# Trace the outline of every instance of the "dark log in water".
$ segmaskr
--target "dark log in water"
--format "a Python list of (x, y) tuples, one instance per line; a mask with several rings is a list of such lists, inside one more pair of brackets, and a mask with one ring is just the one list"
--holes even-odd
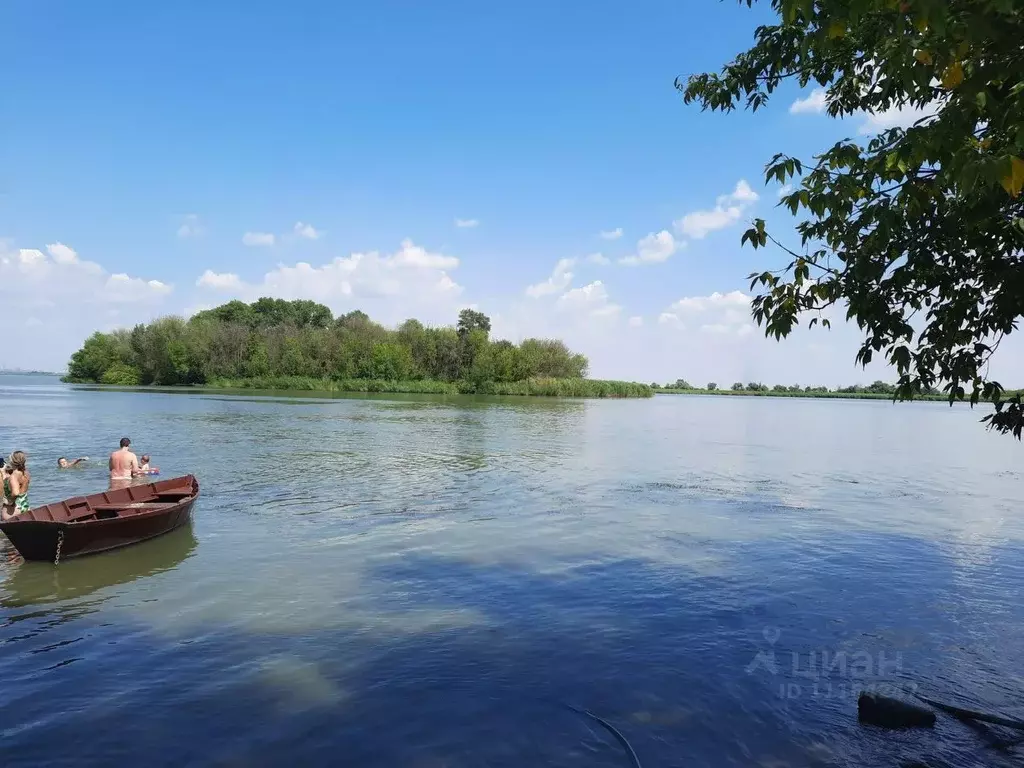
[(933, 727), (937, 718), (933, 712), (923, 707), (900, 700), (880, 695), (863, 692), (858, 699), (858, 718), (860, 722), (888, 728)]
[(992, 715), (941, 703), (922, 696), (916, 695), (919, 699), (940, 710), (962, 720), (974, 720), (1024, 731), (1024, 722)]

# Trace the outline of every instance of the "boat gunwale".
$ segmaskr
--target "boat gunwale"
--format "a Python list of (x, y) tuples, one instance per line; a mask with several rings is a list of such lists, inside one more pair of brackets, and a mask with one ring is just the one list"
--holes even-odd
[[(167, 493), (179, 489), (190, 488), (190, 493), (177, 501), (168, 502), (168, 506), (154, 509), (144, 509), (129, 515), (117, 515), (113, 517), (76, 520), (40, 520), (19, 515), (12, 519), (0, 522), (0, 531), (5, 531), (10, 526), (24, 527), (39, 526), (44, 529), (62, 529), (74, 527), (102, 527), (123, 522), (127, 520), (140, 520), (169, 514), (180, 510), (183, 506), (194, 502), (200, 494), (198, 482), (194, 475), (190, 474), (158, 482), (167, 483), (177, 480), (191, 480), (191, 485), (183, 483), (179, 486), (171, 485), (162, 492)], [(76, 496), (56, 502), (41, 505), (29, 510), (29, 514), (43, 508), (58, 504), (66, 504), (70, 501), (87, 500), (92, 497), (99, 496), (110, 491), (102, 491), (85, 496)], [(131, 509), (130, 504), (139, 502), (128, 502), (123, 506), (115, 504), (98, 504), (94, 506), (119, 507), (122, 511)], [(155, 492), (153, 496), (159, 496), (161, 492)], [(149, 483), (152, 488), (158, 483)], [(90, 509), (95, 507), (90, 503)]]

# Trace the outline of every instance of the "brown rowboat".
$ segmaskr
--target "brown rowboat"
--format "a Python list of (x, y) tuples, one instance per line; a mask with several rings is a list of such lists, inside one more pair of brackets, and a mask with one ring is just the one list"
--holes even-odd
[(180, 527), (190, 520), (193, 505), (199, 493), (199, 483), (193, 475), (106, 491), (38, 507), (0, 524), (0, 529), (26, 560), (56, 561), (117, 548), (149, 539)]

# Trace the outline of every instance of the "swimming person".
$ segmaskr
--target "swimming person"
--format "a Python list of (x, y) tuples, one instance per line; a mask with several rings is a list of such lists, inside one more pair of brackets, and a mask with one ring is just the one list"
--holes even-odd
[(59, 469), (64, 469), (76, 466), (83, 462), (88, 461), (88, 457), (81, 457), (73, 460), (69, 460), (65, 457), (60, 457), (57, 462)]
[(139, 469), (139, 473), (144, 473), (159, 474), (159, 468), (150, 466), (150, 454), (144, 454), (141, 458), (141, 463)]
[(131, 481), (133, 477), (139, 473), (139, 465), (137, 457), (130, 449), (131, 441), (127, 436), (120, 439), (120, 448), (110, 454), (109, 463), (110, 479), (112, 487), (115, 483), (121, 486)]
[(31, 478), (27, 468), (27, 455), (21, 451), (14, 451), (8, 459), (9, 472), (5, 470), (3, 476), (4, 506), (0, 516), (4, 520), (9, 520), (29, 510), (28, 494)]

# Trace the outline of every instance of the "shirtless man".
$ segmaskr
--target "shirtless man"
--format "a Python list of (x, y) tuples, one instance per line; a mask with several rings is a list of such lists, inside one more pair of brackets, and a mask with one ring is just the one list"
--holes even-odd
[(131, 442), (129, 438), (123, 437), (120, 441), (120, 449), (111, 453), (109, 460), (110, 480), (112, 485), (129, 483), (139, 470), (138, 459), (130, 449)]

